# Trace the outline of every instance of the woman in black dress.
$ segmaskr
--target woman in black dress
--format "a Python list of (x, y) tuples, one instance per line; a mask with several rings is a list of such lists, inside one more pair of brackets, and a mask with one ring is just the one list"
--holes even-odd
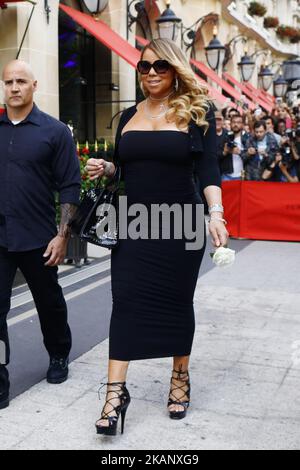
[[(91, 179), (113, 174), (117, 165), (121, 166), (124, 179), (128, 207), (134, 204), (143, 204), (150, 211), (154, 204), (167, 204), (169, 208), (174, 204), (183, 209), (187, 203), (192, 209), (193, 229), (197, 221), (197, 207), (204, 207), (199, 192), (204, 194), (211, 212), (209, 228), (213, 243), (216, 247), (226, 245), (228, 234), (224, 224), (221, 191), (221, 182), (216, 155), (216, 132), (213, 108), (209, 100), (206, 88), (198, 82), (184, 55), (178, 47), (170, 41), (157, 39), (144, 48), (138, 67), (141, 88), (146, 99), (138, 105), (123, 112), (117, 132), (114, 163), (92, 159), (88, 161), (87, 170)], [(195, 328), (193, 298), (206, 241), (205, 234), (205, 222), (203, 216), (197, 229), (203, 239), (201, 246), (192, 250), (186, 250), (187, 236), (176, 237), (170, 226), (170, 239), (165, 239), (160, 228), (158, 237), (121, 239), (118, 246), (112, 251), (111, 266), (113, 308), (110, 329), (109, 366), (106, 401), (100, 419), (96, 424), (97, 434), (115, 435), (120, 413), (122, 418), (122, 430), (130, 398), (126, 385), (126, 378), (129, 362), (133, 360), (167, 357), (173, 357), (173, 369), (168, 406), (169, 414), (172, 419), (185, 418), (190, 401), (190, 383), (188, 369)], [(134, 219), (128, 215), (128, 224)], [(153, 222), (149, 216), (150, 229)]]

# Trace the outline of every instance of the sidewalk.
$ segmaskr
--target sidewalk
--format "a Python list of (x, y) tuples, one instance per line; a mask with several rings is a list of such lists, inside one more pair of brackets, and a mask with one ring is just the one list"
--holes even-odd
[(186, 420), (176, 422), (169, 419), (166, 410), (166, 405), (171, 367), (170, 359), (132, 362), (127, 383), (133, 399), (128, 411), (124, 435), (111, 438), (98, 437), (93, 426), (100, 413), (97, 392), (100, 381), (105, 381), (108, 341), (103, 342), (70, 365), (70, 380), (58, 387), (42, 382), (12, 401), (9, 408), (0, 412), (0, 449), (93, 449), (97, 450), (130, 449), (169, 450), (222, 449), (300, 449), (300, 304), (299, 281), (300, 252), (298, 243), (254, 242), (239, 253), (235, 265), (229, 269), (213, 269), (199, 279), (195, 299), (195, 309), (197, 313), (197, 327), (190, 371), (192, 383), (192, 404)]

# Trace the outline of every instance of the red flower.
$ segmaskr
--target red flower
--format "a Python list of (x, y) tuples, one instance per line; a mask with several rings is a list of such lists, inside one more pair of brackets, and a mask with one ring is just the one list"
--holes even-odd
[(82, 152), (83, 154), (88, 155), (89, 155), (90, 151), (89, 153), (89, 149), (85, 148), (82, 150)]

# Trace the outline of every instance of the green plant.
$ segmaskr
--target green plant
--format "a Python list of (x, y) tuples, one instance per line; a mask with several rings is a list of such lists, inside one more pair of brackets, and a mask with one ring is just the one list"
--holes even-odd
[(251, 2), (248, 8), (248, 12), (251, 16), (255, 16), (264, 17), (267, 12), (267, 8), (261, 3), (256, 1), (252, 1), (254, 2)]
[(279, 21), (278, 17), (266, 17), (264, 20), (264, 27), (268, 29), (269, 28), (277, 28), (279, 25)]

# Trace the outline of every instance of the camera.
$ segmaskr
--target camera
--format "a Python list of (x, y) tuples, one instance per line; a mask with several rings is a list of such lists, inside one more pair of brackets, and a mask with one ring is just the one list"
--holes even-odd
[(292, 129), (287, 129), (285, 133), (285, 136), (289, 138), (291, 140), (296, 138), (296, 131)]
[(287, 165), (291, 162), (292, 156), (291, 152), (291, 148), (289, 144), (284, 144), (282, 147), (280, 152), (282, 156), (282, 164), (283, 162), (286, 166)]
[(235, 135), (233, 131), (228, 131), (226, 141), (226, 143), (229, 149), (234, 149), (235, 146), (236, 148), (235, 139)]

